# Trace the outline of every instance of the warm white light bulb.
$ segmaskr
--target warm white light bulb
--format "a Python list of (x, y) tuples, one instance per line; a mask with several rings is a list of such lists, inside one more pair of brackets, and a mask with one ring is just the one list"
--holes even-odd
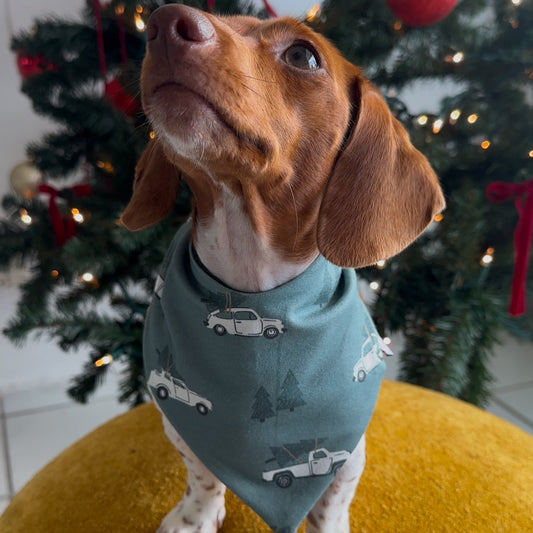
[(489, 247), (481, 259), (480, 264), (485, 267), (490, 265), (494, 260), (494, 249), (493, 247)]
[(84, 221), (84, 217), (82, 213), (76, 208), (73, 208), (71, 211), (73, 219), (77, 222), (79, 223), (83, 223)]
[(457, 64), (457, 63), (461, 63), (464, 59), (465, 57), (463, 52), (456, 52), (452, 57), (453, 62)]
[(318, 4), (316, 4), (309, 10), (306, 16), (306, 20), (309, 22), (311, 22), (317, 15), (320, 9), (320, 5)]
[(23, 223), (27, 225), (30, 225), (32, 222), (32, 218), (25, 209), (21, 209), (20, 212), (20, 218)]
[(137, 29), (137, 30), (141, 32), (145, 30), (146, 26), (144, 21), (143, 20), (140, 15), (136, 14), (134, 16), (135, 21), (135, 25)]
[(113, 362), (113, 356), (110, 354), (105, 354), (105, 355), (98, 359), (94, 363), (96, 367), (100, 367), (108, 365)]
[(82, 280), (87, 283), (92, 283), (90, 282), (94, 281), (94, 276), (92, 273), (88, 272), (85, 272), (81, 277)]
[(461, 112), (459, 109), (455, 109), (450, 113), (450, 117), (452, 120), (456, 120), (461, 116)]
[(442, 128), (444, 124), (444, 121), (441, 119), (437, 119), (433, 124), (433, 133), (437, 134), (438, 133), (439, 133)]

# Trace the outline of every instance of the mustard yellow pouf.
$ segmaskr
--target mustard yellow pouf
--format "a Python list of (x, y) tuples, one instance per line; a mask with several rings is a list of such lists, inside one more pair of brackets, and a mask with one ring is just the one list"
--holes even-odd
[[(367, 466), (351, 508), (351, 532), (385, 533), (413, 533), (438, 532), (493, 533), (533, 532), (533, 439), (523, 431), (481, 410), (443, 395), (402, 383), (385, 382), (367, 436)], [(175, 505), (185, 488), (185, 470), (178, 454), (163, 434), (160, 416), (150, 403), (135, 409), (106, 423), (70, 447), (44, 468), (20, 491), (0, 518), (0, 533), (153, 533), (165, 514)], [(269, 533), (267, 526), (231, 493), (227, 495), (227, 514), (222, 533)]]

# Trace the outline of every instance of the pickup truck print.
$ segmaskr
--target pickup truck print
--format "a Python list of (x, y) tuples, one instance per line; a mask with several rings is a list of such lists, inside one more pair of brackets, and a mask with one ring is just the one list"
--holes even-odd
[(263, 472), (262, 479), (268, 482), (274, 481), (280, 488), (288, 488), (292, 483), (293, 479), (332, 474), (336, 474), (349, 457), (350, 453), (344, 450), (335, 452), (330, 452), (324, 448), (320, 448), (309, 452), (307, 462), (279, 469)]
[(281, 333), (286, 331), (283, 323), (279, 319), (263, 318), (253, 309), (245, 308), (232, 308), (224, 310), (217, 310), (209, 314), (203, 323), (207, 328), (212, 329), (217, 335), (222, 336), (226, 334), (253, 337), (263, 336), (269, 339), (275, 338)]
[(361, 347), (361, 355), (353, 369), (353, 381), (362, 382), (366, 379), (367, 375), (383, 361), (383, 354), (390, 356), (394, 354), (390, 349), (376, 333), (370, 333), (366, 327), (365, 329), (367, 336)]
[(187, 387), (185, 382), (172, 376), (170, 373), (153, 369), (150, 374), (148, 385), (154, 388), (158, 399), (165, 400), (169, 398), (180, 401), (190, 406), (196, 407), (199, 413), (206, 416), (212, 409), (212, 403)]

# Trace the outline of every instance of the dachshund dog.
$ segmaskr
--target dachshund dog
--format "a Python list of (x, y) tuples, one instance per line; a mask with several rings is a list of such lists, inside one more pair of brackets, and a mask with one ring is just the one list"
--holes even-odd
[[(359, 68), (346, 61), (330, 42), (296, 19), (282, 18), (263, 21), (246, 16), (216, 16), (176, 3), (155, 10), (147, 26), (147, 52), (142, 69), (141, 83), (143, 106), (156, 134), (138, 162), (132, 198), (120, 220), (130, 230), (141, 230), (157, 223), (172, 211), (182, 177), (194, 195), (190, 239), (194, 253), (205, 272), (238, 294), (272, 292), (304, 274), (319, 257), (346, 270), (366, 266), (397, 254), (419, 236), (445, 204), (438, 180), (424, 156), (413, 147), (405, 130), (393, 116), (376, 88), (364, 77)], [(198, 458), (172, 424), (164, 417), (165, 431), (180, 452), (188, 469), (188, 488), (179, 504), (164, 518), (160, 533), (212, 533), (222, 526), (225, 486)], [(306, 515), (308, 533), (349, 533), (348, 509), (364, 465), (364, 433), (344, 464)], [(291, 329), (277, 338), (287, 339)], [(295, 531), (294, 527), (276, 530)]]

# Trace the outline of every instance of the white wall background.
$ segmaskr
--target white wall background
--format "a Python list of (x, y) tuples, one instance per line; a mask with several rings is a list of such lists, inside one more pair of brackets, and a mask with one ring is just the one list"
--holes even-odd
[[(9, 175), (12, 168), (17, 164), (26, 160), (25, 147), (29, 141), (39, 139), (44, 132), (54, 130), (54, 124), (38, 116), (32, 111), (30, 102), (19, 90), (21, 82), (16, 66), (14, 54), (10, 51), (10, 35), (22, 29), (31, 28), (34, 19), (54, 13), (62, 16), (77, 17), (84, 4), (83, 0), (1, 0), (0, 17), (0, 197), (10, 190)], [(49, 384), (62, 381), (74, 375), (80, 370), (83, 359), (82, 354), (66, 354), (45, 340), (28, 342), (24, 348), (16, 348), (0, 333), (0, 393), (6, 393), (40, 384)], [(19, 295), (16, 285), (21, 273), (14, 272), (8, 275), (0, 274), (0, 328), (4, 327), (8, 321), (14, 314)]]

